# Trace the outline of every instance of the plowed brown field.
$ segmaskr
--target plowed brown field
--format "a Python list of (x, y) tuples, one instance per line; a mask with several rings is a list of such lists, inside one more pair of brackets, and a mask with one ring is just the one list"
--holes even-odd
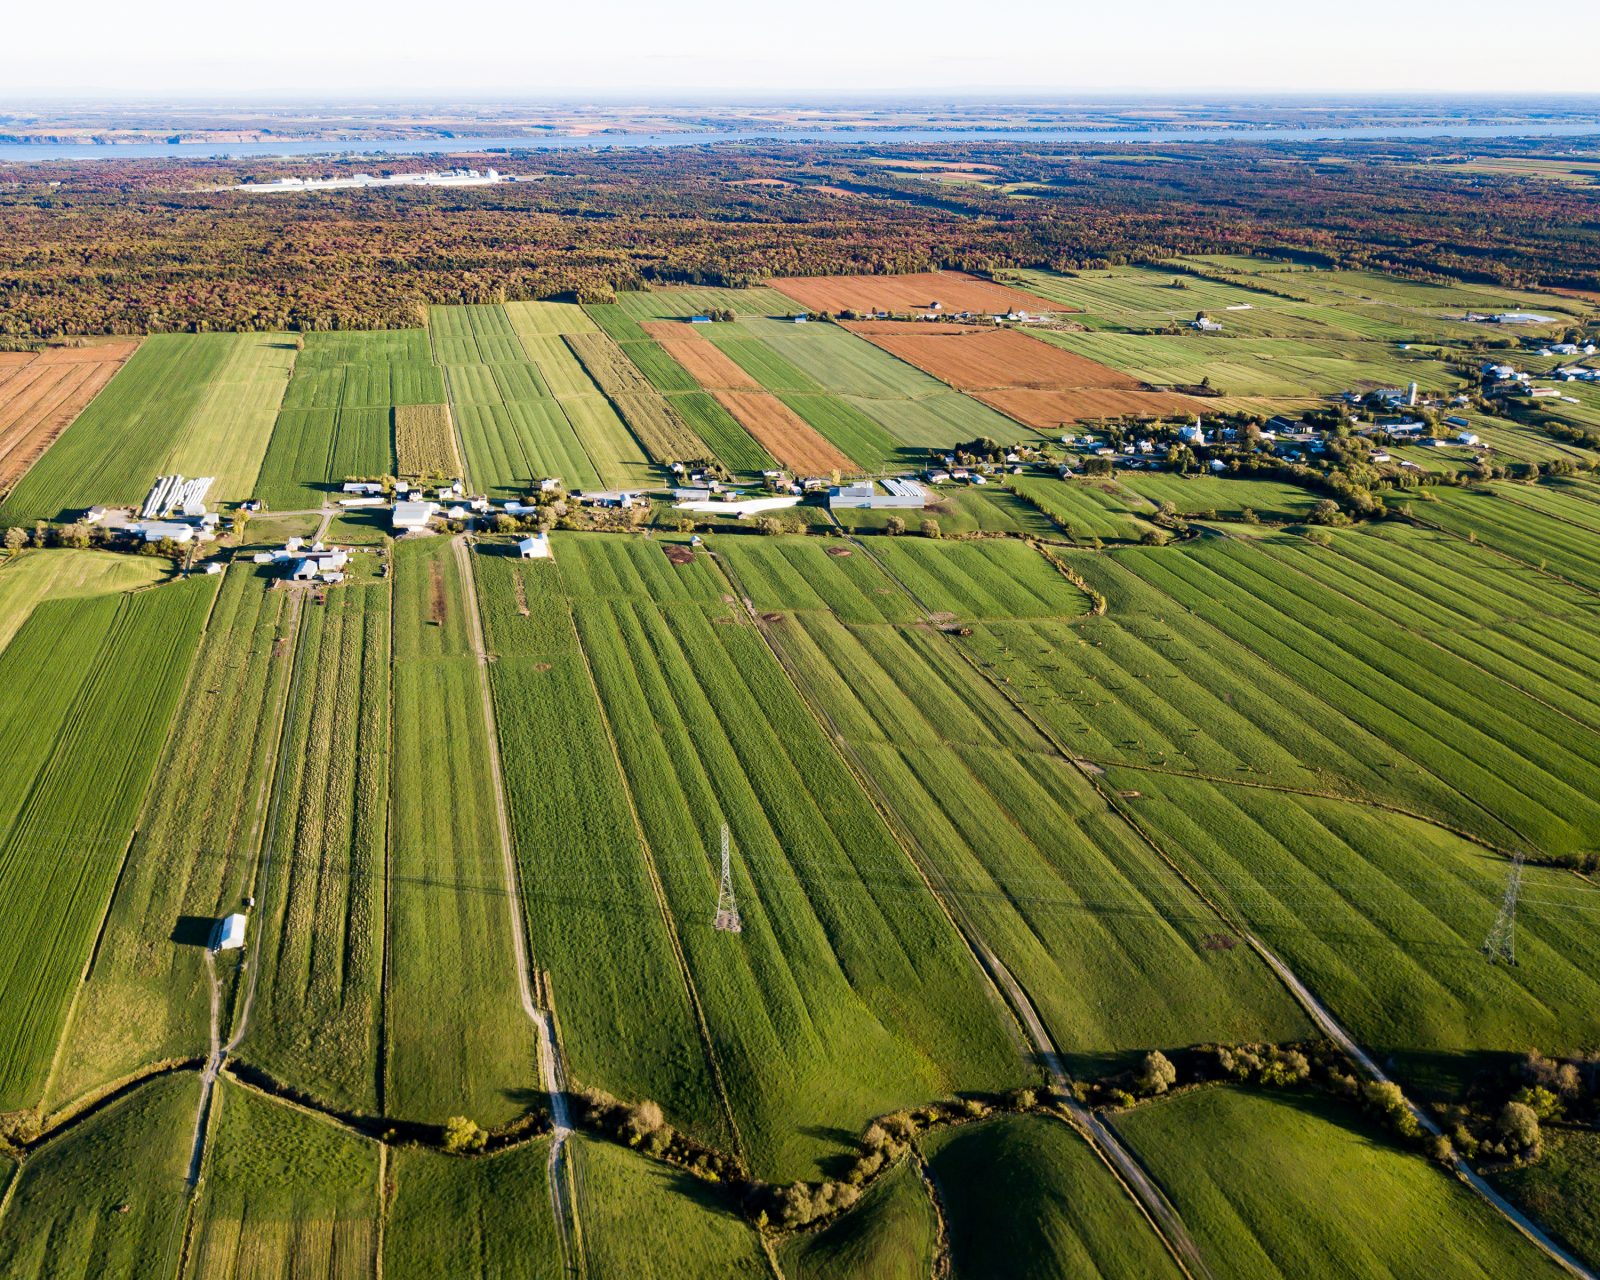
[(688, 329), (683, 323), (671, 321), (646, 321), (641, 326), (670, 355), (675, 359), (707, 390), (725, 389), (760, 391), (761, 384), (711, 342)]
[(107, 383), (138, 345), (136, 339), (81, 348), (57, 348), (35, 353), (0, 353), (0, 493), (13, 485)]
[(776, 397), (768, 392), (713, 389), (713, 395), (772, 456), (798, 473), (809, 475), (826, 475), (833, 471), (852, 472), (860, 469)]
[(812, 311), (879, 310), (898, 312), (929, 309), (931, 302), (938, 301), (946, 314), (968, 311), (990, 314), (1022, 310), (1034, 312), (1065, 312), (1073, 309), (1024, 291), (986, 281), (960, 272), (936, 272), (901, 275), (824, 276), (775, 278), (768, 283)]
[(1018, 330), (912, 322), (860, 322), (844, 326), (888, 352), (1028, 426), (1047, 431), (1069, 422), (1125, 415), (1160, 416), (1203, 412), (1201, 400), (1172, 393), (1143, 391), (1137, 380), (1095, 361), (1041, 342)]

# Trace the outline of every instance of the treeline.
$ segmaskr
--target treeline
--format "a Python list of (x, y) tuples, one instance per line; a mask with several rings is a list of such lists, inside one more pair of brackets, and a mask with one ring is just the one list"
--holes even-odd
[[(366, 160), (284, 162), (265, 174), (254, 162), (99, 159), (67, 164), (0, 166), (0, 337), (31, 338), (114, 332), (398, 327), (419, 324), (426, 304), (566, 296), (592, 301), (657, 282), (745, 286), (781, 274), (895, 273), (951, 266), (986, 273), (1029, 264), (1069, 270), (1206, 252), (1290, 254), (1300, 261), (1374, 266), (1417, 277), (1436, 276), (1600, 290), (1600, 201), (1586, 187), (1487, 177), (1435, 163), (1419, 144), (1163, 145), (1160, 151), (984, 141), (875, 147), (877, 157), (986, 164), (987, 183), (940, 184), (867, 160), (858, 146), (788, 144), (453, 157), (543, 178), (482, 188), (392, 188), (265, 196), (224, 189), (245, 179), (284, 175), (335, 176), (375, 168)], [(405, 170), (439, 159), (393, 161)], [(1026, 182), (1027, 199), (1008, 187)]]

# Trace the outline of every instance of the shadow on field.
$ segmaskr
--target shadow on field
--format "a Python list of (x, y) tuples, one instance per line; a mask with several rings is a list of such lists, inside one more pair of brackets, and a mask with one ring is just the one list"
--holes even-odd
[(181, 946), (207, 947), (211, 938), (220, 921), (212, 917), (183, 915), (178, 917), (170, 936), (170, 941)]

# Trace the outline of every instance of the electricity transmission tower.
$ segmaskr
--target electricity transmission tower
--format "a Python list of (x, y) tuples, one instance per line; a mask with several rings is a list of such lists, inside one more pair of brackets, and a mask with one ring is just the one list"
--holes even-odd
[(742, 924), (735, 898), (731, 875), (730, 846), (730, 835), (728, 825), (724, 823), (721, 829), (721, 875), (718, 899), (714, 921), (714, 929), (737, 933), (742, 932)]
[(1519, 853), (1514, 858), (1509, 872), (1502, 904), (1490, 931), (1481, 948), (1492, 960), (1503, 960), (1509, 965), (1515, 965), (1515, 915), (1520, 890), (1523, 866), (1523, 856)]

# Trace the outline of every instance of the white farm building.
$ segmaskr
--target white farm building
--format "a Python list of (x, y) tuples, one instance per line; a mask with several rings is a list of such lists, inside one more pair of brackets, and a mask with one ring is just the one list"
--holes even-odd
[(242, 913), (233, 913), (217, 923), (213, 930), (210, 949), (217, 951), (240, 949), (244, 946), (247, 917)]

